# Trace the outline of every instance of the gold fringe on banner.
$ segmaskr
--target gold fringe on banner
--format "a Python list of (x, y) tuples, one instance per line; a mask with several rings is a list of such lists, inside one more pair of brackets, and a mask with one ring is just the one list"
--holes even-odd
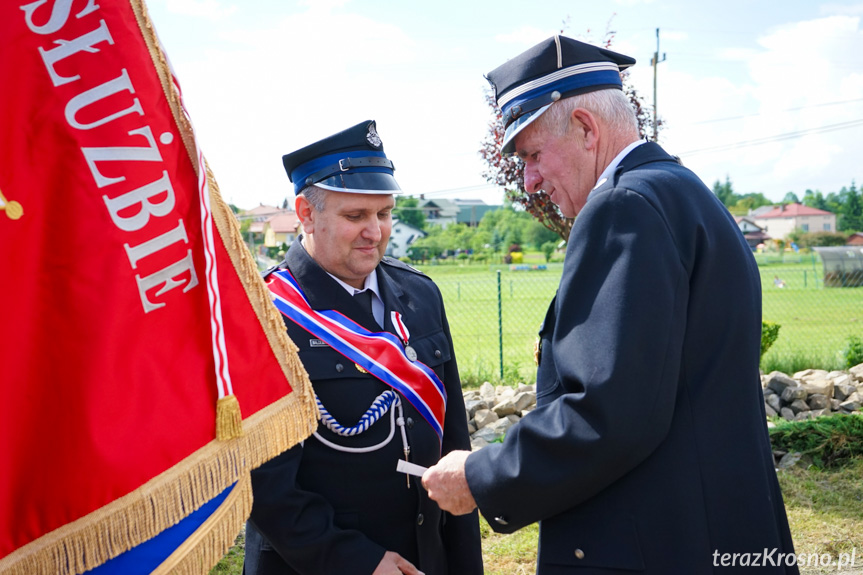
[(242, 418), (239, 403), (235, 395), (229, 395), (218, 399), (216, 413), (216, 438), (220, 441), (225, 441), (239, 437), (243, 435), (242, 422)]
[[(249, 471), (291, 447), (314, 431), (316, 424), (306, 403), (294, 392), (249, 417), (244, 422), (245, 436), (229, 442), (212, 441), (192, 455), (131, 493), (22, 547), (0, 560), (0, 571), (5, 575), (67, 575), (83, 573), (154, 537), (221, 493), (236, 481), (248, 481)], [(199, 573), (206, 573), (219, 557)], [(242, 521), (247, 517), (250, 505), (242, 515)], [(231, 538), (239, 531), (240, 520)]]
[(198, 575), (206, 572), (224, 556), (234, 542), (243, 524), (250, 513), (252, 504), (252, 493), (250, 477), (245, 477), (240, 480), (217, 510), (173, 553), (156, 569), (150, 575)]
[[(291, 393), (241, 421), (238, 403), (223, 409), (227, 433), (243, 432), (229, 441), (215, 440), (129, 494), (16, 550), (0, 560), (0, 571), (5, 575), (74, 575), (90, 570), (154, 537), (175, 524), (235, 483), (235, 488), (220, 508), (218, 515), (205, 522), (193, 538), (170, 556), (171, 569), (182, 574), (207, 573), (229, 547), (251, 509), (250, 471), (311, 435), (317, 426), (318, 412), (309, 378), (299, 359), (297, 348), (287, 336), (284, 324), (242, 239), (237, 222), (223, 200), (210, 168), (206, 166), (214, 222), (275, 356), (292, 388)], [(182, 109), (168, 67), (142, 0), (130, 0), (193, 165), (199, 170), (191, 126)]]

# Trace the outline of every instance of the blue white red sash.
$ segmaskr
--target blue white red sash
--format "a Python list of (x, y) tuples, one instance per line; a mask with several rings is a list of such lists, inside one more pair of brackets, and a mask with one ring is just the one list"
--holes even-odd
[(418, 361), (412, 362), (406, 357), (404, 347), (396, 336), (388, 332), (371, 332), (335, 310), (313, 310), (296, 280), (288, 270), (278, 270), (268, 276), (266, 283), (274, 298), (274, 304), (282, 314), (319, 339), (329, 344), (332, 348), (400, 393), (410, 402), (431, 426), (442, 440), (446, 402), (446, 392), (443, 384), (432, 369)]

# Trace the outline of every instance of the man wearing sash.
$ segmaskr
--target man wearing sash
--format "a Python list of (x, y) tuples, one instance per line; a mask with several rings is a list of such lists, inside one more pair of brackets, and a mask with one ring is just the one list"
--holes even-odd
[(292, 574), (304, 575), (477, 574), (483, 573), (477, 513), (455, 517), (441, 511), (427, 495), (416, 476), (397, 472), (399, 460), (427, 468), (448, 452), (470, 448), (459, 376), (440, 291), (427, 276), (384, 254), (391, 230), (394, 195), (400, 191), (374, 122), (369, 120), (282, 157), (296, 193), (295, 208), (304, 233), (292, 244), (283, 262), (264, 277), (316, 391), (322, 421), (313, 437), (252, 472), (254, 502), (246, 533), (245, 573), (249, 575)]

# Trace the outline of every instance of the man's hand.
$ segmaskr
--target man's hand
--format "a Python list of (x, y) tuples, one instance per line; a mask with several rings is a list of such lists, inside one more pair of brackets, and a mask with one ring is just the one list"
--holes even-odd
[(455, 515), (464, 515), (473, 511), (477, 506), (475, 501), (469, 489), (465, 475), (465, 462), (470, 453), (469, 451), (452, 451), (442, 458), (438, 463), (427, 470), (422, 476), (422, 484), (428, 492), (430, 498), (436, 501), (441, 509)]
[(425, 575), (420, 571), (415, 566), (395, 552), (387, 551), (381, 561), (376, 568), (372, 575)]

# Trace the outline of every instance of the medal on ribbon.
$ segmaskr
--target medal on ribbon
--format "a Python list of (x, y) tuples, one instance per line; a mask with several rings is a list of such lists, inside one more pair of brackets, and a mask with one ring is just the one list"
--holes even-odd
[(410, 361), (413, 362), (417, 361), (418, 355), (414, 348), (409, 345), (409, 340), (410, 334), (408, 329), (403, 322), (401, 313), (397, 311), (391, 311), (391, 320), (398, 334), (404, 345), (405, 350), (405, 354)]

